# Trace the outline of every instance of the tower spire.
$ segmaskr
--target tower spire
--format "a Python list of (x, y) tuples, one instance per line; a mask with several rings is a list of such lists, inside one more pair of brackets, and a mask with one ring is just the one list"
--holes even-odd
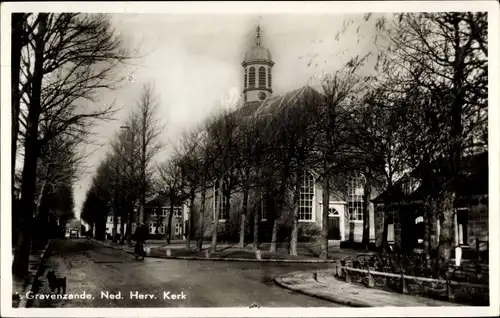
[(259, 23), (256, 29), (257, 34), (256, 35), (256, 45), (259, 46), (260, 46), (260, 33), (261, 29), (260, 27), (260, 23)]

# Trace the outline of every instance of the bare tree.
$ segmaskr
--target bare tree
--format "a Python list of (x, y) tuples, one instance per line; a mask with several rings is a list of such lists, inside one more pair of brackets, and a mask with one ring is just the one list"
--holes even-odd
[(174, 208), (183, 204), (185, 197), (185, 187), (182, 167), (179, 163), (179, 158), (173, 157), (158, 167), (158, 173), (160, 178), (161, 186), (160, 192), (169, 198), (170, 209), (169, 213), (166, 237), (167, 237), (167, 244), (170, 244), (171, 238), (171, 234), (172, 220), (174, 212)]
[(159, 105), (155, 93), (154, 87), (151, 83), (147, 83), (143, 87), (141, 95), (137, 103), (137, 111), (134, 115), (134, 120), (137, 121), (135, 125), (138, 129), (137, 133), (140, 140), (140, 165), (141, 181), (140, 185), (141, 193), (139, 207), (139, 215), (138, 222), (142, 224), (143, 218), (144, 208), (147, 190), (147, 180), (148, 168), (152, 159), (161, 149), (162, 145), (159, 141), (159, 137), (165, 127), (160, 121), (158, 117), (158, 110)]
[[(84, 105), (84, 100), (94, 102), (96, 92), (104, 88), (113, 88), (116, 81), (112, 74), (119, 64), (128, 58), (128, 54), (122, 50), (120, 41), (113, 31), (106, 15), (77, 14), (67, 13), (56, 14), (39, 13), (36, 18), (36, 30), (21, 54), (22, 89), (24, 93), (21, 98), (27, 109), (21, 116), (24, 133), (24, 159), (21, 207), (21, 228), (14, 258), (13, 271), (16, 276), (24, 277), (28, 268), (28, 259), (31, 240), (30, 233), (35, 202), (34, 198), (35, 192), (38, 159), (41, 147), (56, 136), (62, 134), (77, 134), (84, 131), (96, 119), (105, 118), (111, 114), (112, 106), (96, 110)], [(43, 114), (51, 114), (54, 118), (41, 136), (39, 126)]]
[(216, 159), (213, 168), (217, 179), (215, 186), (218, 190), (217, 204), (215, 208), (211, 250), (212, 252), (216, 251), (220, 207), (224, 198), (227, 201), (225, 213), (229, 214), (229, 199), (231, 194), (235, 187), (234, 176), (235, 153), (237, 142), (237, 130), (239, 121), (235, 113), (228, 111), (223, 111), (207, 122), (206, 129), (209, 142), (206, 146), (213, 153), (212, 157)]
[(186, 247), (190, 250), (190, 243), (195, 226), (194, 222), (195, 218), (195, 204), (196, 194), (202, 185), (199, 174), (202, 169), (202, 162), (199, 160), (198, 155), (202, 146), (199, 129), (195, 129), (184, 134), (182, 138), (180, 146), (176, 150), (176, 154), (179, 158), (179, 163), (178, 163), (182, 170), (182, 177), (186, 186), (185, 191), (186, 196), (189, 200), (189, 213), (187, 222)]
[(352, 110), (360, 106), (357, 96), (363, 91), (362, 79), (355, 74), (363, 62), (363, 58), (349, 63), (341, 69), (333, 73), (325, 75), (322, 79), (323, 94), (325, 98), (316, 100), (317, 106), (316, 116), (314, 125), (320, 133), (314, 142), (314, 150), (311, 155), (315, 170), (318, 174), (323, 186), (323, 192), (321, 244), (321, 250), (320, 257), (324, 259), (328, 258), (328, 223), (330, 194), (333, 189), (332, 175), (342, 175), (353, 166), (353, 159), (357, 155), (355, 147), (356, 141)]
[[(413, 126), (422, 137), (407, 144), (411, 147), (416, 166), (423, 166), (434, 161), (433, 167), (427, 165), (432, 172), (432, 180), (434, 191), (431, 195), (436, 202), (441, 229), (439, 239), (438, 260), (441, 265), (448, 263), (454, 242), (453, 225), (454, 204), (456, 197), (456, 190), (460, 181), (462, 156), (485, 148), (485, 138), (479, 138), (487, 124), (487, 65), (486, 34), (487, 22), (485, 13), (466, 13), (410, 14), (402, 15), (390, 34), (393, 45), (392, 61), (398, 62), (399, 67), (404, 70), (398, 80), (405, 85), (407, 96), (413, 97), (411, 109), (405, 113), (407, 122), (415, 122)], [(417, 143), (421, 143), (424, 138), (424, 144), (417, 147)], [(435, 147), (428, 147), (432, 143)]]

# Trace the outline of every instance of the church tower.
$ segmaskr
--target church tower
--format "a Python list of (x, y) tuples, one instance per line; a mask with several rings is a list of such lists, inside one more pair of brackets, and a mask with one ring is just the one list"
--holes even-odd
[(256, 34), (255, 43), (251, 49), (246, 53), (245, 58), (241, 65), (244, 69), (244, 86), (243, 93), (245, 102), (251, 102), (262, 101), (271, 96), (272, 94), (272, 68), (274, 65), (269, 50), (262, 46), (261, 45), (261, 40), (260, 35), (261, 29), (259, 24), (256, 30)]

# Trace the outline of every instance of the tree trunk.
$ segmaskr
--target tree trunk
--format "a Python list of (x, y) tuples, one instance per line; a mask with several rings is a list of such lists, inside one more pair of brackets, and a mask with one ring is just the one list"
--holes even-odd
[(202, 189), (201, 200), (201, 205), (199, 215), (199, 223), (197, 247), (197, 251), (199, 252), (201, 251), (203, 246), (204, 232), (204, 218), (206, 199), (206, 189), (204, 188)]
[(330, 193), (330, 183), (329, 178), (330, 177), (326, 176), (324, 181), (322, 203), (323, 201), (322, 212), (322, 217), (321, 240), (321, 247), (320, 258), (326, 260), (328, 257), (328, 221)]
[(191, 235), (192, 234), (194, 218), (194, 212), (195, 208), (194, 206), (195, 194), (192, 190), (190, 197), (190, 206), (188, 218), (186, 233), (186, 247), (189, 251), (190, 247)]
[[(122, 245), (124, 244), (125, 240), (125, 229), (126, 217), (126, 213), (122, 213), (120, 221), (120, 239), (119, 244)], [(124, 206), (123, 208), (125, 208)]]
[(230, 193), (228, 189), (228, 192), (224, 194), (224, 199), (226, 203), (225, 209), (224, 210), (227, 217), (225, 224), (226, 240), (227, 241), (229, 241), (229, 230), (230, 212)]
[[(257, 203), (254, 209), (253, 226), (253, 243), (252, 248), (254, 251), (258, 250), (259, 246), (259, 235), (260, 211), (260, 207)], [(259, 199), (261, 191), (259, 189), (258, 194)]]
[(133, 204), (130, 204), (129, 206), (129, 210), (127, 228), (127, 242), (128, 246), (132, 246), (132, 229), (134, 209)]
[(366, 181), (364, 186), (363, 201), (363, 230), (362, 243), (363, 247), (367, 252), (369, 248), (370, 238), (370, 215), (369, 211), (371, 192), (371, 185), (369, 181), (368, 176), (366, 176)]
[(245, 237), (247, 209), (248, 201), (249, 191), (246, 187), (244, 190), (243, 196), (242, 211), (241, 213), (240, 228), (239, 247), (243, 248), (244, 246), (244, 241)]
[(302, 177), (301, 179), (302, 174), (301, 172), (297, 173), (295, 182), (296, 182), (294, 190), (294, 197), (293, 201), (294, 203), (292, 221), (292, 229), (290, 239), (289, 254), (293, 256), (297, 256), (297, 252), (298, 230), (298, 222), (299, 214), (298, 216), (300, 192), (302, 184)]
[(17, 144), (19, 128), (20, 94), (19, 88), (20, 80), (20, 65), (23, 43), (21, 42), (23, 37), (23, 26), (25, 22), (24, 13), (12, 13), (12, 18), (11, 25), (12, 29), (11, 38), (11, 100), (12, 110), (11, 145), (11, 181), (13, 186), (15, 183), (15, 172), (17, 149)]
[(440, 233), (439, 237), (438, 258), (438, 264), (439, 268), (438, 273), (441, 273), (447, 266), (451, 257), (451, 253), (454, 243), (454, 218), (455, 214), (454, 203), (455, 196), (454, 192), (449, 191), (445, 192), (442, 207), (442, 211), (440, 214)]
[(19, 277), (23, 277), (27, 274), (28, 270), (31, 241), (32, 224), (34, 209), (34, 197), (36, 184), (37, 162), (39, 156), (38, 129), (41, 110), (41, 93), (43, 74), (43, 56), (45, 44), (44, 39), (46, 31), (46, 26), (48, 18), (48, 14), (44, 13), (39, 13), (39, 28), (38, 32), (35, 36), (35, 61), (33, 77), (31, 102), (29, 106), (25, 142), (25, 154), (22, 178), (21, 196), (21, 215), (19, 235), (15, 252), (13, 264), (13, 274)]
[(278, 208), (274, 210), (273, 217), (273, 225), (271, 241), (270, 252), (276, 252), (277, 248), (276, 243), (277, 245), (278, 224), (281, 213), (282, 210), (284, 205), (283, 203), (285, 199), (286, 183), (284, 179), (281, 184), (280, 189), (278, 193)]
[(115, 202), (113, 208), (113, 221), (112, 238), (112, 242), (115, 243), (116, 243), (116, 238), (118, 227), (118, 207), (117, 202)]
[(170, 210), (168, 219), (167, 232), (167, 244), (170, 244), (171, 242), (172, 224), (172, 220), (174, 212), (174, 201), (171, 197)]
[(213, 228), (212, 237), (211, 248), (211, 252), (214, 253), (216, 252), (217, 238), (218, 231), (219, 215), (220, 208), (219, 207), (222, 203), (223, 196), (222, 193), (223, 178), (221, 177), (218, 182), (219, 187), (218, 190), (218, 195), (217, 199), (218, 205), (215, 206), (214, 224)]
[(388, 250), (388, 238), (387, 240), (388, 234), (388, 221), (389, 217), (390, 209), (388, 202), (384, 202), (383, 221), (383, 231), (381, 245), (382, 254), (386, 254)]

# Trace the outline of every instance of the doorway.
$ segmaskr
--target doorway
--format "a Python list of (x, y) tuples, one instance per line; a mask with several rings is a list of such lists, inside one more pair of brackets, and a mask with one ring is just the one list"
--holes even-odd
[(328, 215), (328, 239), (331, 240), (340, 240), (341, 237), (340, 232), (340, 217), (339, 212), (335, 209), (333, 208), (329, 208)]

